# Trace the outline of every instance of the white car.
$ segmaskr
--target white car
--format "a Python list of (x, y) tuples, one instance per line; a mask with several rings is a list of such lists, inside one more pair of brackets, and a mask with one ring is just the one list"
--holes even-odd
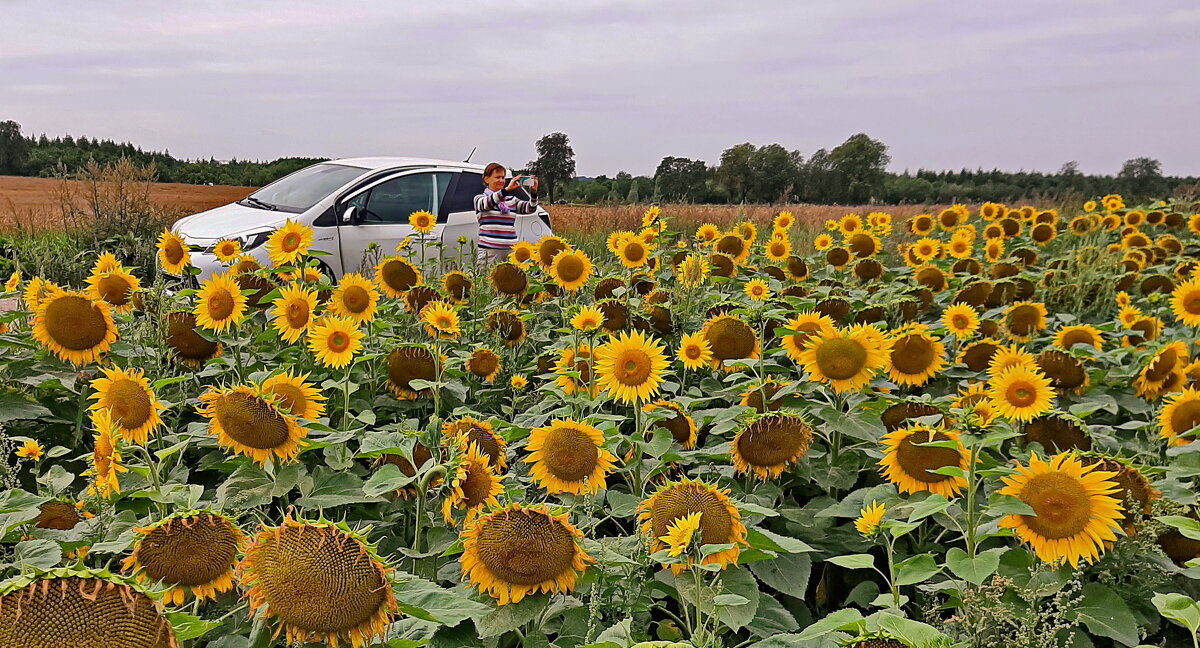
[[(441, 259), (445, 267), (472, 263), (478, 238), (478, 223), (472, 200), (484, 190), (481, 165), (443, 160), (393, 157), (374, 157), (335, 160), (306, 167), (259, 189), (242, 200), (180, 219), (171, 227), (190, 247), (192, 264), (201, 270), (194, 282), (226, 269), (211, 250), (221, 240), (238, 240), (244, 252), (256, 258), (265, 268), (270, 266), (265, 243), (270, 233), (291, 220), (313, 227), (315, 234), (312, 249), (330, 253), (316, 257), (324, 267), (323, 271), (336, 281), (346, 272), (371, 272), (363, 266), (364, 253), (373, 242), (381, 248), (382, 256), (389, 256), (403, 239), (411, 235), (416, 258), (421, 259), (420, 245), (426, 245), (425, 259)], [(553, 233), (549, 213), (540, 206), (535, 213), (515, 217), (520, 240), (534, 241)], [(409, 224), (409, 215), (422, 209), (437, 215), (437, 224), (429, 234), (418, 235)]]

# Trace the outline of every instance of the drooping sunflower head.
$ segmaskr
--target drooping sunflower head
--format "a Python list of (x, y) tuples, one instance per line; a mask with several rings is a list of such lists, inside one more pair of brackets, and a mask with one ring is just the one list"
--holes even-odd
[(607, 342), (595, 350), (595, 371), (599, 388), (608, 392), (619, 401), (635, 405), (648, 401), (658, 392), (668, 365), (663, 346), (638, 330), (615, 335)]
[(529, 280), (525, 271), (521, 266), (506, 262), (497, 264), (492, 268), (489, 277), (492, 284), (497, 293), (510, 297), (519, 297), (525, 294), (529, 286)]
[(491, 349), (484, 347), (480, 347), (475, 350), (468, 359), (465, 364), (467, 371), (489, 383), (493, 382), (501, 369), (501, 359), (499, 355)]
[[(695, 447), (698, 438), (697, 433), (697, 427), (693, 419), (681, 405), (672, 401), (658, 400), (643, 406), (644, 411), (656, 413), (664, 417), (653, 422), (653, 427), (663, 429), (669, 432), (676, 443), (685, 449), (691, 449)], [(647, 441), (650, 437), (650, 430), (647, 430)]]
[(272, 376), (261, 383), (261, 391), (265, 397), (274, 397), (274, 404), (287, 416), (310, 421), (317, 421), (324, 412), (326, 396), (320, 392), (317, 386), (307, 381), (310, 373), (296, 374), (289, 371)]
[(718, 252), (713, 252), (707, 259), (707, 263), (713, 276), (730, 278), (737, 275), (737, 264), (731, 256)]
[(572, 591), (580, 574), (593, 559), (577, 543), (583, 534), (568, 521), (565, 515), (555, 516), (543, 506), (526, 508), (515, 503), (479, 518), (462, 532), (463, 552), (461, 559), (463, 576), (474, 587), (496, 599), (500, 605), (520, 602), (526, 595), (540, 592), (565, 593)]
[(532, 452), (524, 461), (531, 464), (530, 473), (535, 482), (549, 493), (593, 494), (605, 486), (605, 476), (615, 466), (616, 457), (604, 447), (604, 437), (601, 431), (588, 423), (571, 419), (554, 419), (548, 425), (531, 430), (527, 448)]
[(960, 351), (956, 363), (964, 365), (971, 370), (977, 372), (982, 372), (988, 369), (1001, 346), (998, 340), (988, 337), (965, 345)]
[(881, 439), (885, 456), (879, 461), (884, 477), (897, 486), (902, 493), (912, 493), (925, 491), (949, 497), (956, 495), (966, 484), (966, 479), (957, 475), (950, 475), (934, 472), (941, 468), (954, 467), (965, 470), (967, 466), (966, 452), (959, 440), (959, 432), (920, 424), (898, 429), (885, 434)]
[(1024, 429), (1024, 443), (1039, 443), (1049, 453), (1059, 453), (1075, 450), (1090, 451), (1093, 445), (1089, 435), (1074, 417), (1065, 415), (1048, 414), (1036, 417), (1028, 422)]
[[(1162, 494), (1151, 486), (1148, 480), (1140, 470), (1126, 461), (1105, 456), (1079, 455), (1079, 461), (1085, 467), (1094, 466), (1096, 469), (1114, 473), (1113, 481), (1119, 486), (1120, 490), (1112, 495), (1124, 505), (1126, 511), (1132, 513), (1139, 511), (1144, 515), (1151, 514), (1151, 502)], [(1130, 525), (1125, 527), (1128, 534), (1135, 515), (1125, 518)], [(1133, 503), (1132, 510), (1128, 503)]]
[(1051, 349), (1047, 349), (1037, 356), (1036, 363), (1038, 367), (1046, 377), (1050, 379), (1051, 384), (1057, 391), (1083, 390), (1089, 383), (1089, 378), (1086, 368), (1081, 360), (1064, 352)]
[(272, 460), (287, 462), (294, 460), (303, 445), (308, 432), (294, 418), (281, 411), (274, 397), (265, 396), (260, 388), (242, 385), (229, 388), (210, 387), (208, 391), (200, 397), (201, 405), (198, 412), (209, 421), (209, 432), (216, 436), (220, 444), (236, 453), (248, 456), (261, 466)]
[(510, 347), (515, 346), (526, 338), (526, 330), (524, 322), (516, 311), (508, 309), (497, 309), (488, 314), (486, 324), (488, 330), (496, 334), (503, 343)]
[(89, 397), (97, 401), (90, 406), (91, 410), (107, 409), (118, 432), (124, 439), (132, 443), (145, 444), (150, 433), (162, 424), (160, 413), (165, 407), (156, 397), (141, 369), (122, 369), (114, 366), (102, 368), (103, 376), (93, 380), (90, 385), (97, 392)]
[(1100, 330), (1090, 325), (1071, 325), (1063, 327), (1056, 333), (1054, 343), (1060, 348), (1068, 350), (1077, 345), (1081, 344), (1091, 346), (1097, 350), (1101, 350), (1103, 346), (1103, 340)]
[(47, 294), (35, 310), (32, 329), (34, 338), (62, 360), (80, 365), (98, 361), (109, 349), (118, 336), (110, 305), (105, 302), (92, 300), (80, 292), (56, 290)]
[(933, 378), (946, 364), (944, 346), (941, 341), (928, 333), (928, 328), (920, 324), (911, 324), (903, 327), (893, 334), (889, 355), (888, 372), (892, 380), (900, 385), (923, 385)]
[(737, 316), (721, 314), (708, 318), (700, 332), (708, 342), (713, 358), (712, 363), (714, 368), (732, 371), (736, 368), (737, 360), (746, 361), (758, 359), (760, 351), (760, 342), (753, 328)]
[(586, 284), (592, 273), (593, 265), (586, 253), (581, 250), (569, 249), (556, 254), (548, 272), (552, 279), (563, 289), (569, 292), (577, 292)]
[(166, 603), (182, 606), (188, 593), (200, 600), (210, 599), (233, 588), (234, 569), (238, 555), (245, 546), (245, 536), (227, 517), (210, 511), (178, 513), (152, 525), (137, 529), (138, 537), (132, 554), (123, 561), (123, 571), (132, 572), (141, 583), (161, 583), (169, 587), (165, 595)]
[(108, 648), (179, 648), (172, 624), (162, 614), (161, 605), (130, 580), (104, 572), (83, 569), (59, 568), (38, 575), (20, 578), (0, 591), (0, 646), (16, 648), (35, 647)]
[(738, 474), (751, 473), (763, 480), (772, 479), (782, 474), (788, 467), (797, 463), (806, 456), (811, 446), (813, 435), (812, 429), (798, 416), (782, 413), (770, 413), (760, 416), (743, 426), (732, 442), (731, 453), (734, 468)]
[(470, 297), (473, 286), (473, 282), (463, 272), (455, 270), (448, 272), (443, 276), (442, 283), (442, 289), (456, 304), (465, 304)]
[(431, 350), (422, 345), (403, 345), (390, 352), (386, 361), (389, 386), (400, 400), (413, 400), (430, 396), (429, 388), (416, 389), (411, 384), (413, 380), (436, 381), (440, 370), (444, 368), (448, 359), (442, 354), (435, 356)]
[(280, 288), (280, 296), (274, 301), (272, 325), (279, 333), (282, 339), (290, 343), (295, 343), (309, 330), (315, 320), (315, 312), (318, 300), (316, 292), (301, 285), (294, 284)]
[(880, 416), (881, 421), (889, 433), (909, 425), (908, 421), (929, 416), (943, 415), (942, 409), (930, 403), (917, 401), (900, 401), (889, 406)]
[[(685, 479), (664, 484), (653, 496), (642, 502), (638, 508), (643, 534), (652, 539), (650, 551), (659, 551), (667, 546), (661, 539), (668, 531), (668, 526), (678, 518), (697, 512), (701, 513), (700, 535), (702, 544), (729, 544), (734, 546), (706, 556), (701, 560), (701, 564), (715, 564), (723, 568), (732, 564), (736, 565), (742, 549), (746, 543), (747, 531), (741, 520), (741, 514), (730, 498), (728, 490), (720, 490), (707, 483)], [(677, 572), (683, 569), (682, 565), (672, 566)]]
[(489, 460), (489, 466), (496, 470), (503, 470), (507, 468), (507, 458), (506, 453), (507, 443), (501, 435), (496, 432), (492, 424), (487, 421), (468, 416), (464, 416), (444, 423), (442, 427), (442, 433), (446, 443), (457, 445), (465, 452), (470, 446), (478, 446), (480, 450)]
[(383, 563), (370, 545), (347, 529), (330, 523), (295, 520), (289, 517), (279, 527), (262, 529), (254, 538), (239, 566), (240, 582), (249, 600), (251, 612), (277, 621), (288, 642), (326, 641), (332, 646), (344, 642), (354, 645), (366, 645), (381, 637), (397, 614), (398, 606), (392, 590), (392, 570)]
[(1118, 521), (1124, 517), (1122, 504), (1112, 495), (1120, 492), (1114, 473), (1102, 470), (1096, 465), (1085, 467), (1073, 454), (1061, 453), (1046, 461), (1033, 454), (1028, 466), (1018, 465), (1015, 475), (1002, 478), (1005, 485), (998, 493), (1017, 497), (1034, 509), (1036, 515), (1008, 515), (999, 522), (1001, 528), (1009, 528), (1023, 541), (1029, 544), (1040, 559), (1050, 563), (1065, 561), (1078, 568), (1080, 560), (1093, 563), (1106, 548), (1107, 544), (1117, 540)]
[(1045, 329), (1047, 324), (1047, 310), (1043, 304), (1035, 302), (1019, 302), (1009, 307), (1005, 315), (1005, 322), (1010, 336), (1019, 341), (1027, 341), (1040, 331)]
[(158, 240), (157, 246), (158, 250), (157, 257), (163, 270), (172, 275), (182, 275), (190, 264), (190, 249), (183, 239), (168, 229), (164, 229)]
[(740, 405), (750, 407), (759, 413), (771, 412), (780, 410), (789, 398), (787, 394), (777, 397), (778, 393), (791, 385), (792, 381), (780, 381), (770, 378), (765, 381), (752, 384), (741, 395)]
[(165, 317), (163, 343), (172, 350), (172, 354), (186, 365), (193, 367), (200, 367), (209, 359), (215, 357), (221, 353), (222, 347), (219, 343), (208, 340), (198, 333), (195, 315), (187, 311), (168, 312)]
[(280, 267), (294, 264), (302, 257), (308, 253), (308, 248), (313, 243), (314, 231), (310, 226), (288, 219), (284, 226), (271, 233), (267, 240), (268, 255), (275, 267)]
[(750, 250), (750, 246), (745, 238), (736, 232), (729, 232), (716, 241), (714, 248), (716, 252), (729, 256), (737, 264), (744, 263), (749, 256)]
[(858, 390), (864, 386), (881, 370), (887, 367), (891, 343), (884, 334), (872, 325), (856, 325), (851, 327), (810, 337), (798, 360), (814, 381), (828, 383), (838, 392)]
[(423, 283), (422, 272), (413, 264), (401, 256), (393, 256), (382, 259), (374, 268), (374, 278), (376, 283), (385, 294), (392, 298), (401, 298), (408, 290)]
[(545, 236), (537, 241), (535, 248), (535, 253), (534, 258), (543, 269), (549, 269), (555, 257), (560, 253), (568, 249), (569, 245), (562, 238), (555, 236)]
[(360, 274), (356, 273), (347, 273), (342, 278), (338, 285), (334, 290), (328, 303), (328, 307), (331, 313), (347, 319), (359, 326), (374, 319), (378, 311), (379, 292), (375, 285)]
[(347, 318), (331, 315), (326, 315), (315, 322), (308, 332), (308, 345), (320, 363), (333, 368), (342, 368), (350, 363), (356, 353), (362, 349), (364, 334), (353, 321)]
[(443, 517), (448, 522), (453, 522), (453, 510), (458, 509), (466, 511), (465, 522), (471, 522), (484, 510), (485, 506), (499, 507), (498, 495), (504, 492), (501, 477), (493, 470), (487, 456), (477, 444), (470, 444), (461, 451), (451, 467), (450, 478), (447, 483), (448, 493), (443, 502)]

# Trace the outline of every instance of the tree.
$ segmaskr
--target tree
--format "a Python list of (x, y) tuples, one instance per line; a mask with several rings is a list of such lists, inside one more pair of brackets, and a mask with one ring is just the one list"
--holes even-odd
[(830, 162), (840, 177), (840, 200), (855, 203), (863, 203), (880, 194), (886, 177), (886, 166), (891, 160), (885, 143), (873, 139), (862, 132), (850, 137), (830, 153)]
[(1058, 175), (1066, 177), (1076, 177), (1080, 175), (1079, 166), (1079, 162), (1073, 160), (1064, 163), (1060, 168)]
[(722, 153), (717, 173), (718, 179), (725, 188), (733, 202), (746, 202), (754, 184), (755, 168), (754, 158), (757, 149), (753, 144), (743, 143), (729, 148)]
[(527, 166), (537, 174), (542, 182), (546, 184), (549, 194), (550, 202), (554, 202), (556, 185), (575, 176), (575, 168), (574, 152), (570, 145), (568, 136), (560, 132), (555, 132), (544, 136), (536, 142), (536, 148), (538, 156), (536, 160), (529, 162)]
[(686, 202), (699, 202), (703, 197), (709, 172), (704, 160), (696, 160), (680, 157), (667, 156), (662, 159), (655, 172), (656, 197), (665, 201)]
[(1124, 163), (1117, 177), (1123, 184), (1127, 192), (1135, 196), (1147, 197), (1161, 194), (1164, 185), (1161, 167), (1161, 163), (1156, 159), (1145, 157), (1140, 157), (1128, 160)]
[(789, 151), (779, 144), (770, 144), (757, 149), (751, 157), (752, 174), (753, 180), (751, 184), (750, 197), (754, 202), (769, 203), (785, 201), (797, 184), (802, 163), (802, 157), (799, 151)]
[(21, 133), (21, 125), (15, 121), (7, 120), (0, 123), (0, 174), (13, 175), (21, 173), (29, 157), (30, 143)]
[(635, 204), (639, 201), (639, 183), (636, 181), (632, 181), (626, 199), (626, 203)]

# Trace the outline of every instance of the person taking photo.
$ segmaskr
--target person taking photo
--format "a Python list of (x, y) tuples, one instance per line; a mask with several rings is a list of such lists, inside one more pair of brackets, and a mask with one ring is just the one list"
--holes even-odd
[(522, 192), (529, 200), (519, 198), (516, 194), (523, 186), (518, 177), (506, 182), (506, 168), (494, 161), (485, 167), (483, 178), (485, 190), (474, 198), (474, 204), (479, 226), (478, 245), (478, 261), (486, 266), (505, 261), (518, 238), (515, 225), (516, 215), (535, 213), (537, 206), (538, 180), (535, 175), (532, 179), (531, 193)]

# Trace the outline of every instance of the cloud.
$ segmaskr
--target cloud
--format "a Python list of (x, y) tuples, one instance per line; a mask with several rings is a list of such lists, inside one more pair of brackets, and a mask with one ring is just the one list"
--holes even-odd
[(742, 141), (782, 144), (807, 155), (863, 131), (890, 144), (895, 168), (995, 167), (1051, 170), (1074, 158), (1085, 171), (1114, 173), (1125, 158), (1143, 155), (1159, 158), (1168, 173), (1200, 174), (1194, 116), (1200, 109), (1200, 90), (1189, 82), (1200, 53), (1200, 12), (1166, 0), (962, 3), (921, 0), (733, 3), (702, 0), (450, 3), (328, 2), (156, 3), (116, 1), (103, 4), (6, 4), (6, 40), (0, 51), (0, 89), (6, 118), (17, 118), (28, 132), (69, 133), (127, 140), (182, 156), (261, 159), (287, 155), (422, 155), (457, 158), (479, 145), (478, 157), (521, 164), (532, 157), (536, 137), (558, 129), (572, 136), (580, 173), (651, 172), (665, 154), (717, 160), (722, 149)]

